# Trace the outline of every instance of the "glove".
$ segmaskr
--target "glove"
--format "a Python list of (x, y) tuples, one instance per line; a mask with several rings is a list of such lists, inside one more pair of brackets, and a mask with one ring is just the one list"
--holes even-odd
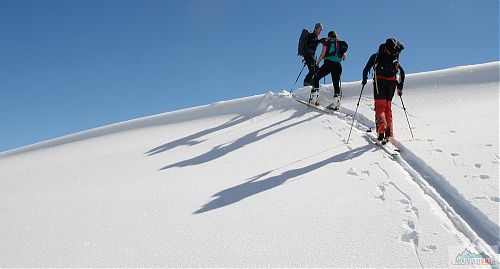
[(367, 81), (366, 77), (365, 79), (364, 77), (362, 81), (362, 86), (364, 87), (366, 85)]
[(324, 43), (326, 40), (326, 38), (323, 38), (319, 39), (320, 44), (321, 43)]
[(403, 91), (400, 89), (398, 89), (397, 92), (398, 96), (402, 96), (403, 95)]
[(397, 84), (397, 89), (402, 91), (403, 89), (403, 82), (401, 82)]

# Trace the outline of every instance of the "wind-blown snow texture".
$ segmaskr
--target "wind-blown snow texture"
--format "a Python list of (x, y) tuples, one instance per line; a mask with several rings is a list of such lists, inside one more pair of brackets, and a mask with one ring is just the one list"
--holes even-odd
[[(103, 127), (6, 152), (0, 154), (0, 267), (150, 267), (154, 266), (177, 267), (243, 266), (248, 267), (332, 267), (345, 266), (394, 267), (449, 267), (461, 253), (484, 252), (498, 264), (499, 220), (499, 109), (499, 62), (408, 75), (403, 96), (415, 139), (411, 138), (399, 97), (394, 99), (395, 134), (402, 153), (395, 159), (372, 143), (364, 129), (373, 126), (373, 103), (371, 86), (365, 87), (349, 144), (345, 144), (360, 91), (359, 82), (345, 83), (342, 113), (326, 115), (297, 102), (286, 92), (265, 94), (162, 114)], [(332, 100), (332, 85), (324, 85), (320, 92), (322, 105)], [(306, 99), (308, 88), (295, 90), (295, 97)]]

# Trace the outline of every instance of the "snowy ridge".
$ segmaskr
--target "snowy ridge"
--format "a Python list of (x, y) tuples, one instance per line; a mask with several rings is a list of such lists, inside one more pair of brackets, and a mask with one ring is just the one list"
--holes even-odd
[(474, 65), (461, 66), (439, 70), (409, 74), (405, 83), (405, 85), (412, 87), (418, 85), (419, 87), (434, 86), (441, 84), (454, 85), (472, 84), (499, 83), (500, 79), (500, 74), (498, 71), (499, 61)]
[[(80, 132), (3, 152), (0, 152), (0, 158), (12, 155), (64, 144), (125, 131), (167, 124), (172, 124), (184, 121), (192, 120), (193, 114), (200, 115), (200, 117), (210, 117), (224, 114), (236, 107), (247, 113), (255, 114), (263, 112), (264, 107), (261, 98), (266, 98), (264, 94), (250, 97), (246, 97), (229, 101), (223, 101), (212, 103), (212, 104), (149, 116), (117, 123)], [(441, 84), (485, 83), (499, 83), (500, 79), (498, 70), (499, 62), (493, 62), (484, 64), (456, 67), (442, 70), (408, 74), (406, 80), (407, 88), (411, 88), (414, 84), (420, 87)], [(343, 94), (344, 98), (358, 96), (359, 94), (361, 81), (342, 83)], [(333, 91), (331, 84), (323, 85), (325, 90), (329, 91)], [(206, 114), (204, 110), (208, 107), (217, 107), (217, 110), (211, 110)], [(466, 76), (472, 72), (482, 75)], [(369, 90), (365, 90), (363, 95), (370, 95)], [(301, 98), (307, 98), (306, 93)]]
[(0, 153), (0, 158), (46, 148), (58, 146), (65, 144), (108, 135), (121, 132), (150, 127), (171, 124), (175, 124), (181, 122), (193, 120), (195, 118), (201, 119), (224, 115), (230, 113), (236, 109), (241, 109), (244, 116), (250, 116), (259, 114), (263, 112), (267, 109), (266, 100), (269, 100), (269, 95), (258, 95), (256, 96), (246, 97), (229, 101), (223, 101), (217, 102), (207, 105), (154, 115), (113, 124), (84, 131), (53, 139)]
[[(427, 90), (432, 90), (439, 86), (448, 85), (481, 84), (494, 83), (500, 86), (500, 77), (499, 68), (500, 62), (491, 62), (482, 64), (462, 66), (433, 71), (429, 71), (416, 73), (406, 74), (405, 85), (405, 91), (413, 91), (419, 88), (430, 88)], [(359, 81), (342, 83), (343, 98), (354, 97), (358, 97), (361, 89), (361, 80)], [(369, 74), (369, 79), (364, 91), (363, 95), (372, 95), (371, 86), (372, 80), (370, 80), (372, 74)], [(333, 91), (332, 84), (324, 85), (329, 91)], [(361, 70), (360, 71), (360, 78), (361, 76)]]
[[(365, 129), (373, 127), (373, 104), (371, 83), (364, 88), (350, 141), (346, 142), (360, 90), (359, 82), (345, 83), (341, 112), (331, 115), (322, 113), (292, 99), (288, 92), (270, 93), (127, 121), (40, 143), (0, 154), (0, 263), (0, 267), (361, 267), (452, 267), (466, 256), (474, 259), (482, 252), (493, 260), (491, 267), (498, 268), (498, 208), (500, 201), (498, 190), (498, 77), (500, 62), (408, 75), (403, 96), (415, 138), (411, 138), (407, 122), (397, 97), (393, 103), (395, 135), (402, 153), (396, 158), (375, 144)], [(320, 103), (327, 106), (333, 96), (331, 84), (320, 88)], [(294, 90), (296, 96), (307, 99), (309, 88)], [(464, 264), (468, 267), (479, 267), (475, 264)]]

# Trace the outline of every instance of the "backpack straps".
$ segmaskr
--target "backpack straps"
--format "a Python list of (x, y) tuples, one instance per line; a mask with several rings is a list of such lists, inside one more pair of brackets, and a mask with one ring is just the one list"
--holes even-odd
[(338, 41), (339, 40), (335, 39), (335, 50), (330, 52), (331, 47), (332, 43), (329, 39), (327, 47), (328, 51), (327, 49), (328, 52), (325, 55), (324, 57), (326, 58), (327, 57), (334, 56), (336, 52), (338, 49)]

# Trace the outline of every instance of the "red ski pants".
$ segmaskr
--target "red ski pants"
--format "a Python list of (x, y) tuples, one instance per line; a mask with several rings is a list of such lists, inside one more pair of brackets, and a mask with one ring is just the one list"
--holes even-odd
[(392, 80), (385, 80), (379, 78), (374, 86), (374, 97), (375, 113), (375, 117), (377, 128), (377, 133), (385, 133), (386, 129), (390, 130), (390, 135), (393, 136), (392, 108), (392, 100), (395, 92), (396, 86), (396, 81)]

